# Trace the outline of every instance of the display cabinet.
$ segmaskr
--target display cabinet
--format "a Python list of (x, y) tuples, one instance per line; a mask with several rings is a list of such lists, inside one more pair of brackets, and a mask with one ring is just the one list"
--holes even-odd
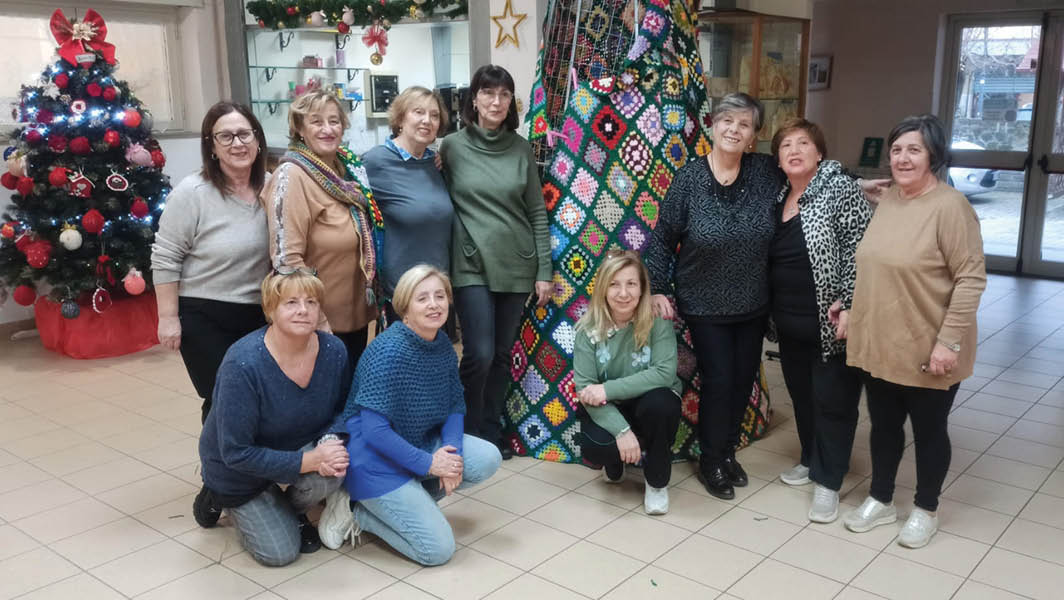
[(771, 139), (780, 124), (790, 117), (804, 116), (806, 95), (805, 74), (808, 70), (809, 50), (809, 20), (736, 10), (726, 11), (706, 10), (699, 13), (698, 40), (710, 102), (714, 106), (728, 93), (745, 92), (761, 100), (765, 107), (765, 122), (756, 142), (758, 151), (769, 152)]

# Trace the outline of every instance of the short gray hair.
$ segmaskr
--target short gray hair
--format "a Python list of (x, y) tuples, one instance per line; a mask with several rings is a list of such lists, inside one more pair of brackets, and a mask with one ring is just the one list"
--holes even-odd
[(888, 150), (898, 138), (907, 133), (914, 131), (920, 133), (924, 144), (929, 154), (930, 167), (931, 173), (936, 173), (950, 161), (949, 153), (944, 126), (937, 116), (930, 114), (919, 115), (906, 117), (893, 128), (888, 137), (887, 146)]
[(764, 108), (761, 102), (755, 98), (745, 93), (739, 92), (734, 92), (725, 96), (718, 102), (711, 115), (711, 117), (714, 122), (724, 113), (741, 111), (751, 111), (753, 115), (754, 126), (755, 132), (759, 132), (763, 126)]
[(453, 294), (450, 279), (444, 272), (433, 266), (422, 263), (414, 266), (407, 270), (400, 278), (395, 287), (392, 298), (392, 305), (399, 317), (404, 317), (413, 299), (415, 288), (424, 281), (432, 277), (438, 278), (444, 287), (447, 298), (449, 304), (453, 303)]

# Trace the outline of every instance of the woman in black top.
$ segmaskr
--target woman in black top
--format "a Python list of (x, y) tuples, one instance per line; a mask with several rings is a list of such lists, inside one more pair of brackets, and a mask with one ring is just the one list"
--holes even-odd
[(769, 251), (769, 279), (771, 291), (771, 312), (778, 335), (783, 374), (792, 402), (802, 451), (799, 464), (779, 476), (785, 483), (796, 486), (815, 481), (813, 500), (807, 517), (813, 522), (829, 523), (837, 518), (839, 490), (848, 468), (858, 415), (860, 384), (857, 371), (845, 366), (845, 312), (839, 324), (839, 312), (850, 309), (856, 276), (855, 252), (872, 215), (859, 185), (844, 174), (838, 161), (825, 161), (826, 147), (823, 134), (815, 124), (800, 118), (786, 123), (774, 136), (771, 148), (787, 178), (777, 203), (777, 230)]
[(709, 493), (722, 499), (734, 499), (734, 486), (746, 486), (748, 477), (735, 458), (740, 426), (758, 364), (769, 307), (767, 255), (775, 229), (775, 202), (784, 178), (770, 155), (745, 152), (761, 128), (764, 111), (759, 101), (741, 92), (725, 96), (712, 114), (713, 151), (706, 158), (691, 161), (677, 172), (666, 196), (646, 254), (656, 313), (670, 319), (675, 311), (665, 294), (674, 295), (678, 311), (690, 329), (701, 377), (701, 395), (699, 409), (699, 438), (701, 453), (698, 476)]

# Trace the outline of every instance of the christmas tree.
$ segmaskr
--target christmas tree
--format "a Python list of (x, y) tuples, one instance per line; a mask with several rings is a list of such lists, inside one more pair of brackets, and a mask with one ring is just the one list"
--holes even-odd
[(16, 302), (28, 306), (35, 301), (39, 284), (50, 284), (49, 299), (62, 303), (63, 317), (76, 319), (84, 306), (101, 313), (111, 305), (113, 296), (140, 295), (145, 289), (156, 222), (171, 186), (162, 169), (166, 161), (157, 141), (151, 136), (152, 118), (124, 81), (114, 79), (118, 67), (114, 46), (106, 42), (107, 27), (102, 18), (90, 8), (82, 21), (69, 22), (59, 9), (51, 17), (51, 29), (59, 45), (56, 58), (34, 83), (22, 86), (13, 114), (16, 121), (25, 124), (12, 132), (11, 145), (4, 152), (8, 170), (0, 179), (0, 184), (14, 191), (11, 200), (14, 210), (3, 214), (0, 224), (0, 303), (10, 289)]

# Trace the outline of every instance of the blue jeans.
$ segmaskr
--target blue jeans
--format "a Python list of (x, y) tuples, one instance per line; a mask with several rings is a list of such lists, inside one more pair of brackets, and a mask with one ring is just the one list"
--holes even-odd
[[(379, 497), (357, 501), (354, 505), (354, 516), (362, 530), (375, 534), (400, 553), (425, 566), (441, 565), (447, 562), (455, 552), (455, 542), (452, 529), (433, 497), (417, 478), (413, 478), (400, 487)], [(494, 444), (470, 435), (464, 435), (462, 444), (464, 465), (463, 480), (457, 489), (465, 489), (488, 479), (495, 473), (501, 462), (500, 452)]]

